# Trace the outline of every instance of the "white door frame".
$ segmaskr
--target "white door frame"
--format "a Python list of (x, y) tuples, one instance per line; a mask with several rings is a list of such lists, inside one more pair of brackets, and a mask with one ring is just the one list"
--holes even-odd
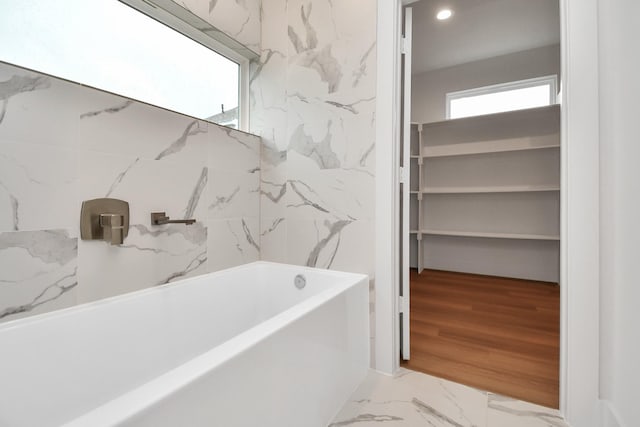
[[(572, 425), (582, 427), (598, 426), (599, 420), (599, 262), (599, 129), (597, 0), (560, 0), (561, 8), (562, 116), (561, 181), (561, 314), (560, 399), (561, 411)], [(400, 122), (400, 31), (402, 6), (416, 0), (377, 0), (377, 23), (376, 186), (375, 355), (375, 369), (391, 375), (399, 366), (398, 271), (399, 267), (398, 212), (398, 141)]]
[(404, 57), (403, 66), (403, 104), (402, 119), (403, 137), (401, 158), (403, 166), (402, 179), (402, 225), (401, 230), (402, 259), (400, 260), (402, 272), (402, 283), (400, 284), (402, 291), (399, 304), (399, 309), (402, 314), (402, 321), (401, 352), (403, 360), (409, 360), (410, 356), (410, 237), (410, 180), (411, 162), (410, 158), (411, 148), (411, 80), (412, 20), (412, 7), (404, 10), (404, 40), (402, 48), (402, 53)]

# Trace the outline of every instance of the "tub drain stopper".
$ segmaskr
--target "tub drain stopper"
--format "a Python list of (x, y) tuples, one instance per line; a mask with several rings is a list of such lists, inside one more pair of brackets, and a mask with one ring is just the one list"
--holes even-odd
[(305, 287), (306, 285), (306, 279), (303, 274), (299, 274), (295, 276), (294, 280), (294, 284), (297, 289), (301, 289)]

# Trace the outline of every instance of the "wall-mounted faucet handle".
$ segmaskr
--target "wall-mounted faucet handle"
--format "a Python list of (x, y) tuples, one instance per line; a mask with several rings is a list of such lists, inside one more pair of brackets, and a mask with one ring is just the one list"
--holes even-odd
[(178, 224), (182, 224), (191, 225), (197, 221), (194, 219), (175, 220), (171, 220), (169, 216), (166, 215), (166, 212), (152, 212), (151, 215), (151, 225)]
[(83, 201), (81, 210), (80, 223), (81, 239), (86, 240), (98, 240), (107, 242), (113, 245), (121, 245), (128, 234), (129, 226), (129, 204), (125, 201), (117, 199), (105, 198), (87, 200)]
[(123, 215), (117, 214), (100, 214), (100, 218), (99, 221), (100, 225), (103, 229), (103, 234), (104, 240), (108, 242), (112, 245), (119, 245), (123, 243), (124, 239), (124, 219)]

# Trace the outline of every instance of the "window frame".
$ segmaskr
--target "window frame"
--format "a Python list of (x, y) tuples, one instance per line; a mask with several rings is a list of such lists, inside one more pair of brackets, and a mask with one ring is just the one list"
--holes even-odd
[(250, 111), (249, 113), (250, 97), (249, 85), (250, 79), (250, 61), (257, 59), (259, 55), (194, 14), (171, 0), (118, 0), (122, 3), (173, 29), (183, 35), (225, 57), (239, 66), (238, 85), (238, 105), (239, 111), (238, 130), (249, 132)]
[[(446, 93), (446, 119), (451, 120), (451, 102), (458, 99), (482, 95), (498, 93), (513, 90), (529, 88), (538, 86), (549, 85), (550, 95), (550, 101), (549, 105), (557, 104), (558, 98), (557, 88), (558, 84), (558, 79), (556, 74), (509, 82), (486, 86), (458, 91), (450, 92)], [(516, 111), (514, 110), (506, 110), (509, 111)]]

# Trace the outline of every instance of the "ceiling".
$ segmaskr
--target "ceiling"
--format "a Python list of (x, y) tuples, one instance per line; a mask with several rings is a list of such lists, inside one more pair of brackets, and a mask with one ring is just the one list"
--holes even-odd
[[(412, 72), (414, 74), (548, 45), (560, 43), (559, 0), (422, 0), (413, 4), (413, 39)], [(450, 7), (455, 14), (447, 21), (437, 21), (434, 16), (442, 7)]]

